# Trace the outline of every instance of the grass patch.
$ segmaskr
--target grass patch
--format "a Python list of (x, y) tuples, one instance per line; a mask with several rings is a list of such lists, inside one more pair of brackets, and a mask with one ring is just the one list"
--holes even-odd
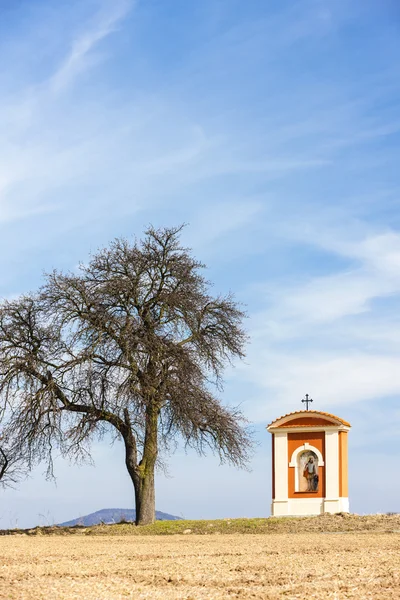
[(0, 530), (0, 535), (24, 535), (28, 536), (47, 535), (72, 535), (149, 536), (192, 535), (257, 534), (288, 533), (318, 533), (373, 532), (400, 533), (400, 514), (367, 515), (363, 516), (344, 513), (334, 515), (325, 515), (310, 517), (253, 518), (205, 520), (159, 521), (151, 525), (138, 527), (132, 523), (124, 521), (116, 524), (101, 524), (88, 527), (78, 525), (71, 527), (60, 527), (56, 526), (38, 527), (23, 530), (17, 529)]

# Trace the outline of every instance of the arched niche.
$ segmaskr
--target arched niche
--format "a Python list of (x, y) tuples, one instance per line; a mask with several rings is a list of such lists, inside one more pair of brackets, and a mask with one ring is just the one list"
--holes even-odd
[[(308, 459), (310, 456), (314, 465), (314, 469), (310, 475), (318, 475), (318, 468), (324, 466), (324, 462), (323, 457), (319, 449), (309, 443), (305, 443), (297, 448), (293, 453), (288, 467), (294, 467), (295, 487), (294, 485), (295, 492), (308, 492), (312, 491), (316, 492), (318, 489), (318, 483), (315, 489), (304, 489), (303, 472), (305, 466), (304, 462), (304, 458)], [(310, 488), (308, 480), (306, 482), (307, 488)]]

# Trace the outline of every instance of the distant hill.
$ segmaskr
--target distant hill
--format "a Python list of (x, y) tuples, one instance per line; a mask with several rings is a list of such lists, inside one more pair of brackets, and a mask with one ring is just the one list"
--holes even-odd
[[(58, 524), (61, 526), (71, 526), (78, 525), (89, 526), (99, 524), (102, 522), (107, 524), (112, 523), (117, 523), (123, 520), (135, 522), (136, 514), (135, 509), (109, 508), (107, 509), (103, 509), (87, 515), (65, 522)], [(156, 511), (156, 519), (161, 521), (170, 520), (174, 521), (178, 520), (182, 520), (182, 518), (177, 516), (171, 515), (160, 511)]]

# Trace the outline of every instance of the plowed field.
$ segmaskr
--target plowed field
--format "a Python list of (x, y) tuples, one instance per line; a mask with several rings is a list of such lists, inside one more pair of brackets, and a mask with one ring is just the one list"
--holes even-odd
[(0, 538), (0, 598), (14, 600), (74, 600), (107, 600), (155, 598), (188, 600), (232, 598), (273, 600), (278, 599), (367, 599), (380, 600), (400, 598), (400, 535), (396, 533), (315, 533), (252, 535), (245, 534), (223, 535), (125, 536), (4, 536)]

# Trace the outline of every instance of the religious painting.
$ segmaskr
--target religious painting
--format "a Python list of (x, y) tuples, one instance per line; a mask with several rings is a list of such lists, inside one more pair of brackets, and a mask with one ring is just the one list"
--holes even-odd
[(299, 492), (318, 492), (319, 487), (318, 464), (318, 456), (312, 451), (304, 451), (299, 457)]

